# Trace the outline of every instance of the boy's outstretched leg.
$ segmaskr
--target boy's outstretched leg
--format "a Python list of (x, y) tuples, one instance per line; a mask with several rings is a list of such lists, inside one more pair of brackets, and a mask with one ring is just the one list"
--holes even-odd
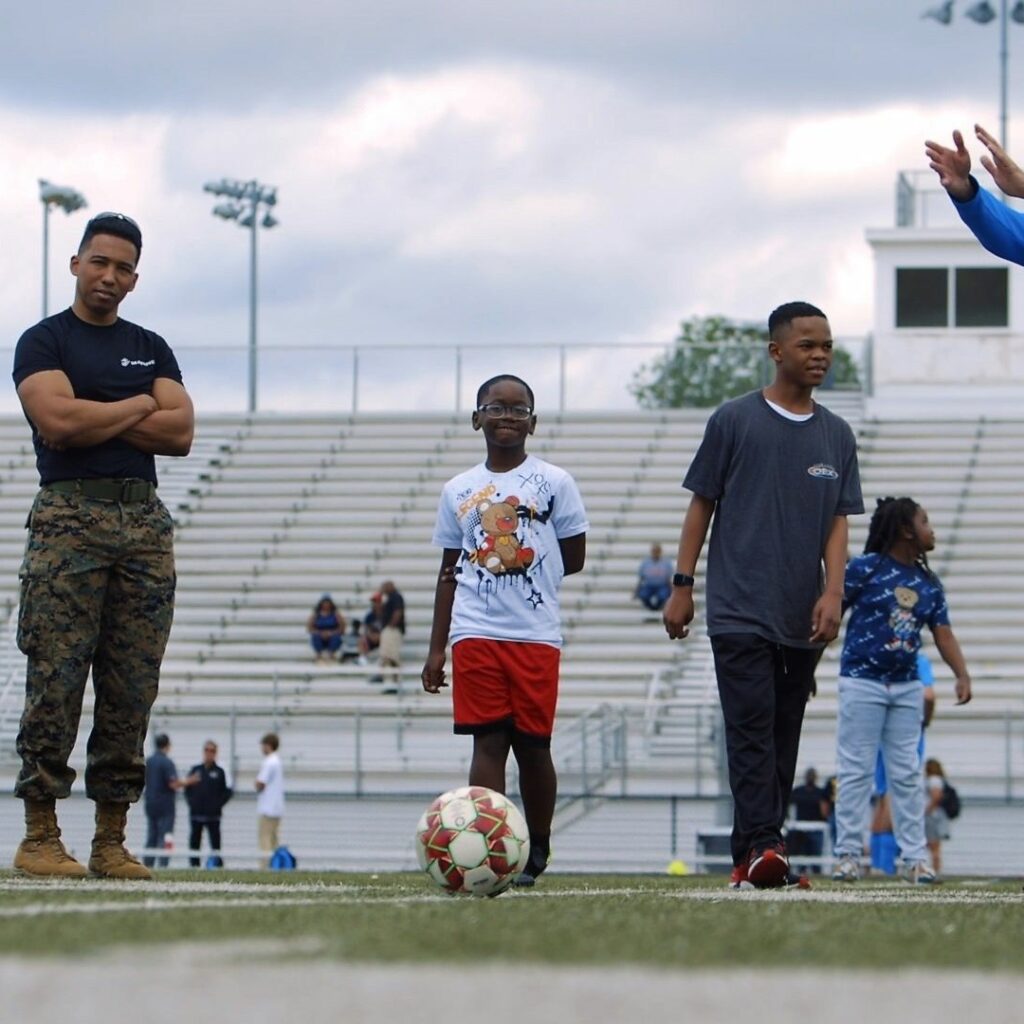
[(530, 855), (525, 869), (517, 878), (514, 884), (521, 887), (533, 886), (537, 878), (546, 869), (550, 855), (550, 835), (557, 791), (557, 780), (549, 745), (541, 745), (534, 737), (515, 736), (511, 744), (518, 764), (520, 776), (519, 780), (524, 812), (530, 836)]

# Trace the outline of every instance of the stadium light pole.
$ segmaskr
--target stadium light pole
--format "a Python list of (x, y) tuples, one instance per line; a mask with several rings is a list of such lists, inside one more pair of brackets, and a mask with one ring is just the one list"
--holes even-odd
[[(265, 185), (253, 179), (246, 182), (226, 178), (219, 181), (206, 183), (202, 189), (226, 200), (213, 207), (212, 214), (223, 219), (236, 222), (238, 226), (250, 229), (249, 331), (248, 412), (254, 412), (257, 407), (257, 232), (259, 227), (270, 229), (279, 223), (269, 210), (277, 204), (277, 187)], [(260, 218), (261, 206), (266, 208)]]
[[(1000, 129), (999, 134), (1001, 146), (1008, 149), (1008, 104), (1007, 99), (1008, 77), (1008, 21), (1012, 20), (1018, 24), (1024, 24), (1024, 0), (1018, 0), (1008, 11), (1008, 0), (1001, 0), (998, 14), (989, 0), (981, 0), (971, 6), (964, 12), (965, 16), (980, 25), (986, 25), (998, 17), (1000, 24), (1000, 108), (999, 117)], [(946, 27), (953, 21), (955, 0), (944, 0), (944, 2), (924, 12), (922, 17), (936, 21)]]
[(49, 241), (48, 224), (50, 209), (55, 206), (60, 207), (68, 215), (77, 210), (86, 207), (87, 203), (83, 195), (70, 187), (55, 185), (44, 179), (39, 179), (39, 197), (43, 207), (42, 270), (42, 316), (44, 320), (48, 315), (48, 257)]

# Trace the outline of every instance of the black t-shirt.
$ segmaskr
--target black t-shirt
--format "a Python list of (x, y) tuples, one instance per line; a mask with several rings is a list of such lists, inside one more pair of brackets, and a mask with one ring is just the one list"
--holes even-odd
[(806, 783), (792, 790), (791, 801), (795, 806), (797, 820), (818, 822), (825, 820), (822, 814), (822, 802), (826, 800), (826, 791), (816, 786), (811, 786)]
[[(384, 626), (395, 625), (404, 635), (405, 627), (404, 609), (405, 605), (403, 596), (395, 590), (386, 599), (383, 608), (382, 617)], [(397, 621), (393, 621), (396, 617), (397, 612)]]
[[(110, 402), (150, 393), (157, 377), (183, 382), (175, 356), (163, 338), (146, 329), (122, 319), (106, 327), (83, 322), (69, 308), (29, 328), (19, 339), (15, 352), (13, 376), (16, 387), (35, 372), (61, 370), (68, 376), (76, 399)], [(55, 451), (44, 446), (30, 419), (41, 485), (60, 480), (86, 478), (140, 478), (156, 484), (155, 458), (116, 436), (99, 445)]]

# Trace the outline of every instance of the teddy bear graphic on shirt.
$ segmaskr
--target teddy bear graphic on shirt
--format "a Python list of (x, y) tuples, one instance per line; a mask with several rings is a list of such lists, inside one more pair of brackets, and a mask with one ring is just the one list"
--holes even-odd
[(889, 614), (889, 624), (894, 636), (884, 645), (887, 651), (902, 650), (913, 653), (916, 649), (916, 640), (918, 629), (914, 610), (919, 600), (918, 592), (906, 587), (896, 586), (893, 590), (897, 605)]
[(518, 535), (519, 519), (519, 497), (511, 495), (497, 501), (483, 500), (476, 506), (482, 537), (471, 557), (472, 561), (496, 575), (517, 570), (525, 570), (533, 563), (535, 553), (532, 549), (523, 545)]

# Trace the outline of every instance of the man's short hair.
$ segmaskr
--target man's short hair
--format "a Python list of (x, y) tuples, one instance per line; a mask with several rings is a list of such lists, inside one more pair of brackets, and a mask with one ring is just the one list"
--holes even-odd
[(789, 325), (795, 319), (805, 317), (819, 317), (827, 320), (825, 313), (814, 305), (804, 301), (792, 301), (779, 306), (770, 314), (768, 322), (769, 338), (775, 338), (778, 330)]
[(279, 747), (279, 738), (277, 734), (272, 732), (269, 732), (261, 738), (261, 744), (268, 746), (274, 751), (277, 751)]
[(100, 234), (106, 234), (122, 238), (132, 243), (137, 250), (136, 265), (141, 257), (142, 240), (141, 231), (138, 224), (132, 219), (124, 214), (111, 212), (105, 212), (97, 215), (88, 221), (79, 246), (80, 253), (93, 237)]
[(155, 735), (154, 742), (155, 747), (159, 750), (166, 750), (170, 745), (170, 740), (167, 734), (163, 733)]

